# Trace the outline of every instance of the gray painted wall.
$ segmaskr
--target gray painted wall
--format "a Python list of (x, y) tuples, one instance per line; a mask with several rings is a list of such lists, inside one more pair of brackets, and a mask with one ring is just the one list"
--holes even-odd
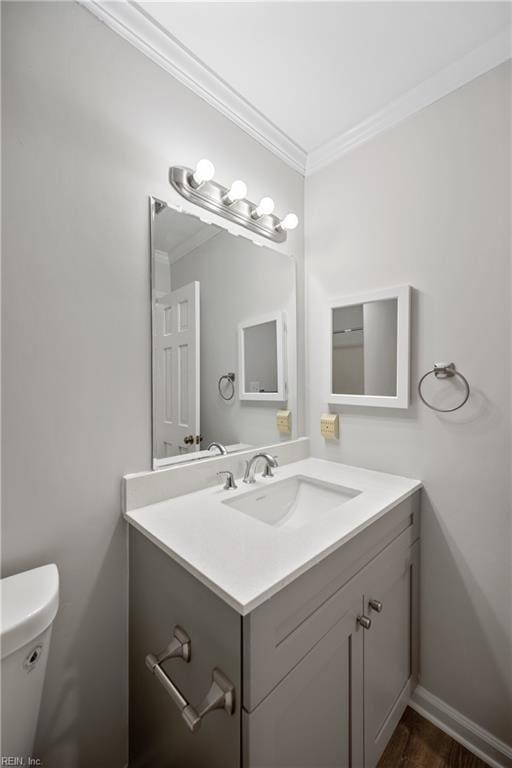
[[(422, 523), (422, 584), (421, 683), (431, 692), (506, 742), (512, 743), (511, 568), (510, 465), (510, 155), (510, 66), (505, 64), (474, 81), (349, 154), (306, 181), (307, 368), (309, 375), (309, 414), (313, 455), (423, 479), (426, 489)], [(326, 299), (408, 282), (413, 286), (412, 375), (413, 401), (408, 411), (342, 406), (340, 443), (323, 443), (317, 421), (327, 406), (316, 372), (325, 369), (321, 307)], [(470, 381), (473, 395), (465, 408), (450, 416), (437, 415), (419, 404), (415, 390), (419, 376), (437, 360), (453, 360)]]
[[(3, 255), (3, 438), (9, 449), (3, 453), (3, 571), (5, 575), (50, 561), (58, 563), (62, 579), (61, 608), (55, 624), (37, 748), (47, 768), (121, 768), (127, 759), (127, 551), (124, 525), (120, 522), (120, 477), (125, 473), (151, 467), (150, 432), (148, 194), (172, 200), (167, 174), (171, 163), (192, 165), (203, 155), (215, 161), (221, 182), (244, 177), (253, 200), (271, 193), (279, 211), (294, 210), (302, 217), (303, 178), (74, 3), (7, 3), (2, 3)], [(297, 229), (287, 247), (301, 259), (302, 232)]]

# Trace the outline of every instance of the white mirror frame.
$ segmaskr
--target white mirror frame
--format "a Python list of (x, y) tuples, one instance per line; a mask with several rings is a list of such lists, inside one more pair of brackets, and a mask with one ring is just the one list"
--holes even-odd
[[(410, 285), (402, 285), (329, 301), (327, 309), (329, 315), (326, 319), (328, 348), (327, 391), (326, 403), (337, 405), (351, 405), (400, 408), (409, 408), (410, 360), (410, 312), (411, 290)], [(397, 299), (397, 396), (385, 396), (350, 394), (338, 394), (332, 392), (333, 364), (332, 338), (333, 334), (333, 309), (387, 299)]]
[[(283, 315), (283, 313), (274, 313), (259, 317), (243, 323), (239, 324), (238, 328), (239, 368), (239, 400), (264, 401), (277, 401), (284, 402), (287, 398), (286, 391), (284, 351), (285, 347), (284, 340), (285, 325)], [(244, 329), (266, 323), (276, 321), (277, 371), (277, 392), (250, 392), (246, 391), (245, 371), (245, 356)]]

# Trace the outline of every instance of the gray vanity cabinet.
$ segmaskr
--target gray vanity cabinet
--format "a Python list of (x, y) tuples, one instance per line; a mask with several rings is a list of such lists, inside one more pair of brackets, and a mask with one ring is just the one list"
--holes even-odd
[[(134, 529), (130, 535), (130, 768), (343, 768), (374, 768), (405, 707), (415, 683), (417, 664), (417, 599), (419, 520), (419, 496), (418, 492), (390, 510), (368, 528), (301, 575), (247, 615), (243, 617)], [(170, 659), (164, 667), (187, 699), (196, 705), (206, 692), (213, 667), (221, 668), (235, 686), (235, 710), (232, 716), (221, 710), (208, 714), (195, 734), (189, 732), (174, 702), (144, 664), (146, 653), (156, 653), (168, 643), (175, 625), (181, 625), (191, 637), (192, 660)]]

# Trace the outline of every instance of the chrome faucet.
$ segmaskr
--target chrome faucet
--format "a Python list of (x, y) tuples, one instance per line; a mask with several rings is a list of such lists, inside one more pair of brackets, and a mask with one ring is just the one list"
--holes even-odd
[(211, 448), (217, 448), (220, 454), (223, 455), (227, 455), (227, 451), (225, 447), (225, 446), (218, 442), (213, 441), (209, 444), (207, 448), (208, 452)]
[(258, 453), (251, 458), (246, 464), (246, 467), (243, 479), (244, 483), (252, 484), (255, 483), (255, 478), (256, 466), (259, 459), (263, 459), (265, 462), (265, 468), (263, 474), (264, 477), (269, 477), (273, 476), (272, 469), (278, 466), (277, 458), (265, 453)]
[(221, 477), (225, 477), (223, 488), (225, 490), (232, 490), (237, 489), (237, 486), (234, 477), (233, 473), (230, 471), (217, 471), (217, 476)]

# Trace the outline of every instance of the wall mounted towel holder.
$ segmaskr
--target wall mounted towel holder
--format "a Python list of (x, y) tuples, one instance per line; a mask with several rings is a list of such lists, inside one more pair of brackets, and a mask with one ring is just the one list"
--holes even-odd
[[(442, 413), (446, 413), (453, 412), (461, 408), (468, 401), (470, 394), (470, 386), (468, 381), (463, 374), (456, 370), (455, 364), (453, 363), (434, 363), (434, 367), (422, 376), (418, 384), (418, 393), (420, 398), (425, 405), (432, 410)], [(422, 385), (425, 379), (432, 374), (438, 379), (444, 379), (458, 377), (463, 383), (465, 387), (465, 396), (461, 403), (451, 408), (439, 408), (428, 402), (425, 398), (422, 392)]]
[[(235, 372), (229, 372), (221, 376), (218, 381), (218, 389), (219, 393), (223, 400), (228, 401), (232, 400), (235, 394), (235, 387), (234, 383), (236, 378)], [(223, 385), (225, 381), (227, 385), (227, 391), (224, 390)]]

